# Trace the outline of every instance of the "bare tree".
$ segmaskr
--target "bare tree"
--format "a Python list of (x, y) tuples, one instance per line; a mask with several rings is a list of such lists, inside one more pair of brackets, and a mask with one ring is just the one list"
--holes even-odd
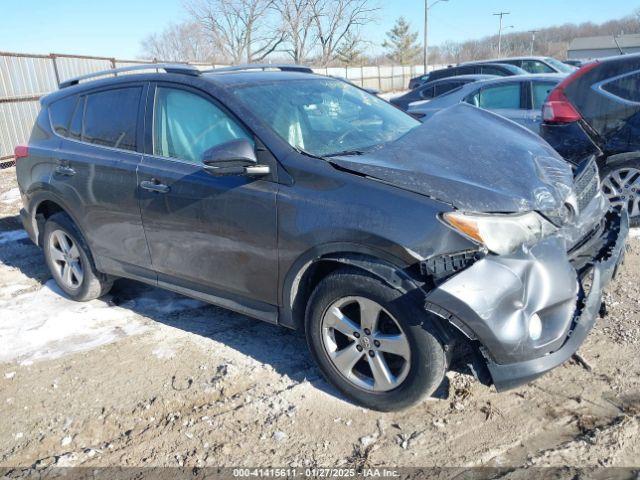
[(336, 53), (337, 60), (344, 65), (347, 66), (362, 64), (364, 58), (363, 53), (363, 47), (365, 43), (358, 34), (349, 32), (345, 37), (342, 42)]
[(296, 64), (300, 64), (305, 62), (313, 46), (312, 42), (314, 38), (314, 20), (312, 6), (312, 0), (275, 0), (275, 7), (280, 15), (282, 24), (282, 29), (286, 38), (284, 51), (288, 53)]
[(234, 64), (245, 62), (250, 63), (260, 61), (276, 50), (284, 40), (284, 34), (281, 28), (274, 26), (272, 20), (275, 0), (188, 0), (186, 7), (193, 19), (199, 23), (204, 31)]
[(174, 24), (167, 27), (161, 33), (150, 35), (141, 41), (142, 56), (148, 58), (154, 58), (160, 60), (176, 62), (191, 61), (200, 61), (204, 62), (216, 60), (211, 42), (206, 38), (201, 29), (199, 24), (192, 22), (186, 22), (186, 23)]
[(371, 0), (311, 0), (312, 4), (313, 19), (315, 26), (316, 34), (320, 49), (320, 63), (325, 66), (335, 59), (338, 50), (348, 34), (358, 30), (362, 26), (373, 21), (378, 8), (372, 5)]

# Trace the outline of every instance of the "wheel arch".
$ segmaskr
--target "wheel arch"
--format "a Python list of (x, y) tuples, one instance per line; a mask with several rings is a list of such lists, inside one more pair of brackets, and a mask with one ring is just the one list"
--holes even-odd
[(631, 151), (633, 152), (616, 153), (618, 154), (611, 155), (605, 158), (602, 164), (602, 167), (610, 166), (614, 166), (628, 161), (635, 160), (639, 161), (639, 168), (640, 166), (640, 151)]
[(62, 212), (68, 215), (79, 229), (81, 229), (81, 225), (67, 204), (52, 192), (41, 192), (33, 197), (31, 203), (31, 220), (37, 245), (41, 247), (43, 246), (42, 238), (44, 230), (44, 223), (53, 214)]
[(339, 268), (350, 267), (367, 273), (381, 280), (391, 287), (404, 293), (421, 287), (420, 282), (413, 274), (418, 272), (417, 259), (415, 265), (409, 264), (389, 253), (358, 244), (330, 244), (315, 247), (299, 257), (286, 275), (281, 294), (281, 307), (279, 323), (290, 328), (304, 330), (304, 318), (307, 301), (317, 284), (328, 275)]

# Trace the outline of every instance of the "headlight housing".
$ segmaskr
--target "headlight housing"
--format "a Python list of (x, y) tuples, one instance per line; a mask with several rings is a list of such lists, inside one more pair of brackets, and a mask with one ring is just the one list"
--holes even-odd
[(530, 212), (519, 214), (491, 214), (456, 212), (443, 213), (443, 219), (450, 227), (484, 246), (493, 253), (502, 255), (512, 253), (522, 245), (531, 245), (557, 231), (556, 227), (536, 212)]

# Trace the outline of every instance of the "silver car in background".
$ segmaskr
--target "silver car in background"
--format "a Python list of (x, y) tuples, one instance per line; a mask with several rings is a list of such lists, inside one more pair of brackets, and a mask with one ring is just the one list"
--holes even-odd
[(560, 82), (566, 76), (559, 74), (541, 74), (490, 79), (467, 84), (455, 90), (429, 101), (414, 102), (409, 105), (408, 113), (422, 121), (426, 120), (439, 111), (460, 103), (467, 103), (491, 111), (515, 122), (538, 134), (542, 120), (542, 107), (548, 95)]

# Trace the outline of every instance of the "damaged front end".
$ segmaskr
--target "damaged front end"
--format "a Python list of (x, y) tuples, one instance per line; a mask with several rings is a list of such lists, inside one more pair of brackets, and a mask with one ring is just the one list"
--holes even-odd
[(579, 205), (580, 215), (560, 228), (533, 243), (502, 254), (479, 249), (425, 260), (421, 265), (424, 274), (431, 277), (435, 285), (426, 295), (425, 309), (445, 319), (478, 345), (496, 389), (500, 391), (526, 383), (564, 362), (575, 353), (593, 326), (602, 304), (602, 291), (611, 280), (624, 255), (629, 226), (627, 214), (611, 210), (598, 185), (594, 193), (591, 185), (580, 185), (580, 193), (589, 190), (588, 203)]

